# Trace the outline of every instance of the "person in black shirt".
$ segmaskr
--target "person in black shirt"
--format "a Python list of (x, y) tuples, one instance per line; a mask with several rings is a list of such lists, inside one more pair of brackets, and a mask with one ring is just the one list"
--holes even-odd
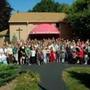
[(19, 59), (19, 64), (25, 64), (25, 46), (23, 44), (19, 49), (18, 54), (18, 59), (19, 57), (18, 61)]

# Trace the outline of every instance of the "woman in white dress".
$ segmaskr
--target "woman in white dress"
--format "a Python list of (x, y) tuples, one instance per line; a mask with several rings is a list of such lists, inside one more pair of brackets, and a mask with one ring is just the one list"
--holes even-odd
[(36, 56), (36, 52), (35, 47), (32, 47), (30, 56), (30, 60), (31, 64), (37, 64)]
[(45, 64), (48, 63), (47, 58), (47, 48), (45, 46), (42, 51), (43, 53), (44, 58), (44, 62)]

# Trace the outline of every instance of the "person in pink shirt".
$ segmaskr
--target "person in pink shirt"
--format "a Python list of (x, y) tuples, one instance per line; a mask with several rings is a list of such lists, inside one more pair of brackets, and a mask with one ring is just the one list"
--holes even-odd
[(78, 62), (76, 63), (82, 64), (83, 63), (84, 55), (84, 50), (82, 48), (78, 47), (77, 46), (76, 51)]

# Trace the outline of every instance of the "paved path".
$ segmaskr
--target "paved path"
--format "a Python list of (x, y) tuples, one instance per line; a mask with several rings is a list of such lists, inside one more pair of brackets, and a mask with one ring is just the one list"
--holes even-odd
[(22, 66), (23, 71), (25, 68), (25, 70), (29, 70), (27, 69), (34, 71), (34, 72), (38, 72), (40, 74), (40, 78), (41, 80), (40, 84), (39, 84), (41, 89), (39, 90), (67, 90), (67, 89), (63, 80), (62, 79), (62, 71), (66, 68), (70, 66), (67, 64), (60, 64), (56, 63), (53, 63), (49, 64), (45, 64), (40, 66), (36, 65), (26, 66), (28, 65)]
[(41, 89), (39, 90), (68, 90), (65, 85), (64, 81), (62, 79), (62, 74), (63, 70), (69, 67), (72, 67), (73, 65), (64, 64), (53, 63), (49, 64), (45, 64), (40, 66), (36, 65), (26, 66), (27, 65), (23, 66), (22, 67), (23, 71), (25, 69), (26, 70), (30, 69), (29, 70), (35, 71), (33, 72), (38, 72), (40, 75), (40, 79), (41, 81), (39, 85)]

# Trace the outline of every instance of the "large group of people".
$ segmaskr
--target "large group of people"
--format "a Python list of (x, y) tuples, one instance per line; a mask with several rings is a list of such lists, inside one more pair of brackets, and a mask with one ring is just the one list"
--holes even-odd
[(2, 46), (4, 47), (0, 47), (0, 63), (7, 64), (11, 64), (13, 63), (22, 65), (25, 64), (31, 65), (34, 64), (38, 64), (38, 65), (50, 63), (56, 62), (59, 63), (67, 63), (65, 62), (72, 64), (89, 64), (90, 62), (90, 41), (88, 40), (84, 41), (79, 39), (77, 40), (68, 40), (59, 38), (55, 39), (54, 38), (50, 39), (44, 39), (40, 40), (34, 39), (32, 40), (30, 39), (26, 41), (21, 40), (16, 42), (17, 43), (9, 43), (11, 44), (6, 43)]

